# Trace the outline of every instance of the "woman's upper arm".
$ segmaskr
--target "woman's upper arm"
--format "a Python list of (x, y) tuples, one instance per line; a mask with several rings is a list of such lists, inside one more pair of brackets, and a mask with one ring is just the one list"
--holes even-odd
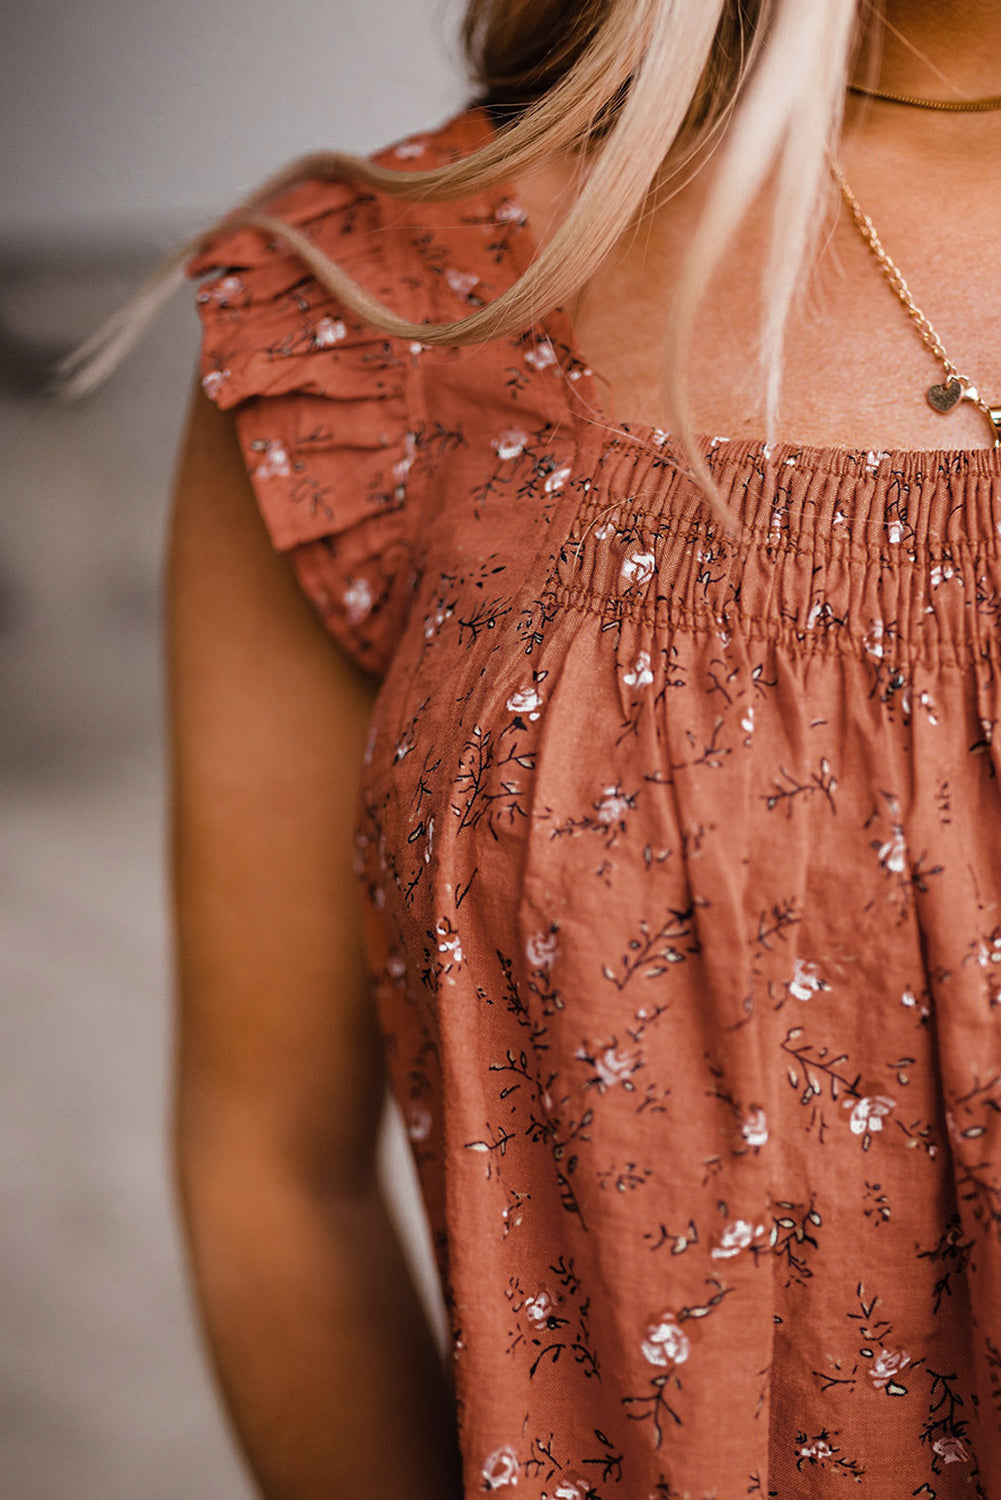
[(237, 1135), (249, 1149), (275, 1150), (347, 1191), (368, 1177), (383, 1087), (379, 1049), (366, 978), (351, 852), (355, 798), (375, 686), (330, 638), (297, 585), (288, 559), (275, 552), (258, 512), (230, 414), (219, 411), (196, 386), (176, 474), (167, 581), (173, 891), (179, 1019), (178, 1131), (182, 1149)]

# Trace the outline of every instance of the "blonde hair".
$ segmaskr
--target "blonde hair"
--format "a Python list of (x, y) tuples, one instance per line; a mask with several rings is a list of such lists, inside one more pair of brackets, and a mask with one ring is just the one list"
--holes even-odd
[[(92, 392), (118, 364), (163, 303), (185, 279), (185, 263), (223, 231), (250, 225), (284, 241), (323, 287), (360, 318), (388, 334), (429, 344), (470, 344), (521, 331), (581, 289), (638, 216), (713, 157), (712, 184), (666, 316), (664, 385), (674, 427), (709, 494), (712, 480), (694, 449), (683, 375), (694, 319), (715, 268), (768, 174), (777, 173), (759, 349), (769, 437), (778, 411), (784, 329), (815, 239), (829, 182), (825, 158), (840, 131), (846, 83), (855, 47), (880, 0), (468, 0), (463, 37), (480, 97), (502, 126), (484, 146), (454, 164), (426, 171), (394, 171), (350, 154), (324, 152), (303, 156), (270, 177), (226, 215), (179, 246), (119, 310), (58, 365), (54, 390), (70, 400)], [(269, 201), (306, 178), (353, 179), (402, 200), (459, 200), (509, 179), (558, 154), (576, 154), (588, 168), (567, 216), (524, 274), (494, 301), (453, 323), (415, 324), (366, 293), (301, 230), (262, 210)]]

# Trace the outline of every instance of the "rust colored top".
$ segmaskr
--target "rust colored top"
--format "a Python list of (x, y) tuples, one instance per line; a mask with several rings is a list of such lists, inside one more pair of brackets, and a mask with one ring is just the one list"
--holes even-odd
[[(467, 1492), (509, 1491), (528, 1500), (735, 1500), (744, 1496), (1001, 1497), (1001, 457), (989, 450), (872, 452), (700, 439), (742, 531), (735, 541), (710, 521), (670, 434), (610, 423), (563, 314), (476, 349), (439, 351), (384, 337), (332, 302), (287, 248), (250, 231), (228, 233), (197, 261), (205, 390), (235, 417), (253, 487), (268, 526), (339, 645), (380, 678), (355, 832), (368, 951), (389, 1066), (418, 1164), (450, 1313)], [(533, 256), (531, 230), (510, 188), (459, 204), (405, 206), (353, 183), (309, 181), (270, 206), (302, 227), (369, 289), (416, 320), (450, 320), (506, 288)], [(388, 164), (424, 166), (470, 150), (492, 127), (476, 110), (381, 154)]]

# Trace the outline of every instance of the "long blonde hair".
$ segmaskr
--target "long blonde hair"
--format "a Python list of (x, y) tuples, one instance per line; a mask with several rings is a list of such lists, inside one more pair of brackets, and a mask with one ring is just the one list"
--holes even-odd
[[(728, 243), (770, 172), (777, 180), (770, 247), (764, 270), (763, 313), (759, 351), (769, 434), (777, 414), (784, 328), (817, 233), (828, 177), (825, 157), (840, 131), (847, 78), (864, 30), (881, 0), (468, 0), (463, 37), (479, 101), (490, 109), (501, 126), (485, 145), (456, 163), (425, 171), (394, 171), (353, 155), (328, 151), (302, 156), (265, 181), (226, 215), (180, 245), (122, 307), (59, 365), (54, 390), (70, 400), (93, 391), (119, 363), (160, 306), (185, 279), (185, 263), (222, 232), (247, 224), (283, 240), (330, 293), (363, 320), (390, 335), (432, 344), (470, 344), (522, 331), (585, 285), (656, 192), (659, 201), (713, 154), (712, 185), (665, 318), (665, 393), (677, 433), (694, 456), (684, 381), (686, 355), (696, 311)], [(263, 211), (269, 201), (306, 178), (351, 178), (404, 200), (458, 200), (516, 176), (557, 154), (586, 158), (588, 170), (565, 218), (528, 270), (494, 301), (453, 323), (415, 325), (365, 292), (301, 230)], [(711, 489), (707, 473), (696, 459), (695, 468)]]

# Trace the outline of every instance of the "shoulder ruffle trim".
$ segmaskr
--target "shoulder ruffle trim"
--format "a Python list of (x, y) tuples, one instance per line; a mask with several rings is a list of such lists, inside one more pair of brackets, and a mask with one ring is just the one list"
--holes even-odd
[[(199, 371), (205, 392), (221, 409), (231, 409), (255, 496), (275, 547), (290, 552), (301, 583), (333, 634), (363, 666), (382, 673), (403, 629), (415, 581), (414, 555), (419, 511), (415, 487), (428, 465), (421, 462), (422, 434), (427, 431), (419, 366), (423, 346), (383, 335), (340, 305), (284, 243), (255, 228), (222, 231), (185, 266), (189, 278), (202, 280), (195, 298), (203, 329)], [(268, 202), (267, 213), (297, 226), (373, 296), (420, 322), (436, 315), (435, 300), (415, 266), (406, 206), (356, 182), (311, 177)], [(391, 168), (417, 170), (465, 155), (489, 134), (489, 125), (475, 112), (466, 112), (438, 130), (414, 136), (382, 151), (373, 159)]]
[[(291, 551), (300, 581), (330, 629), (364, 667), (383, 671), (405, 614), (403, 571), (409, 573), (413, 511), (410, 488), (420, 422), (415, 350), (370, 328), (336, 302), (286, 246), (255, 229), (223, 232), (185, 267), (190, 278), (205, 277), (195, 297), (202, 325), (200, 367), (203, 389), (221, 409), (231, 409), (252, 487), (275, 548)], [(379, 199), (364, 186), (316, 179), (303, 182), (268, 205), (269, 212), (305, 229), (323, 250), (370, 292), (394, 306), (396, 286), (386, 258)]]

